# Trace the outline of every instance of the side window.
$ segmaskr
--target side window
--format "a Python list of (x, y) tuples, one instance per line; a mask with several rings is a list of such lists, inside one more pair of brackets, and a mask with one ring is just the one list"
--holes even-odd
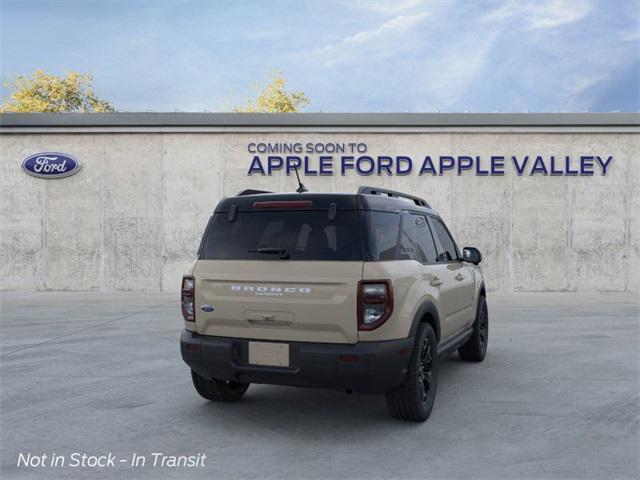
[[(401, 214), (388, 212), (371, 211), (364, 213), (368, 226), (369, 260), (377, 261), (392, 260), (416, 260), (422, 263), (433, 263), (437, 261), (438, 251), (437, 245), (438, 241), (433, 238), (426, 215), (405, 211)], [(454, 251), (453, 258), (457, 258)]]
[(431, 263), (436, 262), (437, 252), (433, 238), (425, 216), (421, 215), (412, 215), (415, 232), (416, 245), (418, 250), (418, 258), (424, 263)]
[(437, 237), (438, 249), (438, 256), (437, 261), (444, 262), (458, 260), (459, 258), (458, 252), (454, 241), (441, 220), (429, 216), (429, 224), (435, 237)]

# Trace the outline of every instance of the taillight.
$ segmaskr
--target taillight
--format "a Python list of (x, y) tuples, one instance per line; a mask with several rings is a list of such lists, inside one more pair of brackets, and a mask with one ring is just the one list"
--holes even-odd
[(195, 286), (195, 279), (192, 277), (184, 277), (182, 281), (181, 296), (182, 313), (185, 321), (191, 322), (195, 322), (194, 294)]
[(372, 330), (377, 328), (385, 322), (391, 316), (393, 309), (393, 298), (392, 285), (390, 280), (364, 280), (359, 282), (358, 287), (358, 326), (359, 330)]

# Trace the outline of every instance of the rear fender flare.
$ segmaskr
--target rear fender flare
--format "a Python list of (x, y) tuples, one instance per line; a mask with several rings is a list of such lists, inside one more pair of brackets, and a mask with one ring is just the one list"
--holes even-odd
[(418, 309), (413, 320), (410, 331), (409, 336), (415, 336), (421, 323), (429, 323), (434, 329), (438, 342), (441, 337), (441, 327), (439, 313), (434, 303), (430, 301), (425, 301)]
[(486, 289), (484, 281), (482, 281), (479, 286), (478, 290), (478, 297), (481, 296), (485, 296), (486, 299)]

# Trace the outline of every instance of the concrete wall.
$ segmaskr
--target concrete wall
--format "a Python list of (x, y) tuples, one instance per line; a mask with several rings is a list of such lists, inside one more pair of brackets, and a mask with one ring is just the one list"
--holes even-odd
[[(448, 223), (460, 245), (475, 245), (484, 253), (484, 267), (489, 289), (505, 291), (575, 290), (640, 291), (640, 199), (639, 136), (634, 133), (530, 133), (514, 130), (510, 132), (343, 133), (335, 132), (157, 133), (12, 133), (0, 135), (0, 213), (0, 290), (177, 290), (183, 269), (193, 258), (205, 224), (218, 199), (249, 187), (279, 191), (295, 189), (294, 179), (282, 176), (246, 177), (250, 156), (245, 149), (249, 142), (367, 142), (369, 155), (396, 154), (421, 158), (425, 155), (558, 155), (607, 154), (616, 157), (607, 176), (579, 177), (518, 177), (508, 169), (504, 177), (455, 176), (361, 177), (355, 175), (305, 178), (306, 186), (315, 191), (355, 191), (361, 183), (396, 189), (424, 196)], [(45, 180), (25, 175), (19, 164), (28, 155), (42, 151), (60, 151), (74, 155), (84, 165), (78, 174), (64, 179)]]

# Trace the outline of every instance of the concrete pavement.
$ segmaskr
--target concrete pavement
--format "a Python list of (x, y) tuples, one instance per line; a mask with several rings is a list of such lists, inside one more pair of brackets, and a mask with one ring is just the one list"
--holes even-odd
[[(182, 325), (176, 294), (38, 293), (2, 293), (0, 357), (0, 459), (3, 478), (365, 478), (639, 478), (640, 416), (639, 295), (623, 293), (589, 294), (560, 293), (490, 294), (490, 344), (486, 361), (468, 365), (455, 356), (442, 362), (436, 404), (431, 419), (425, 424), (404, 423), (388, 417), (382, 396), (349, 395), (331, 391), (252, 385), (243, 401), (227, 405), (206, 402), (196, 394), (179, 353), (178, 338)], [(135, 453), (148, 459), (144, 468), (122, 462), (98, 470), (69, 467), (69, 456), (75, 452), (129, 459)], [(154, 467), (149, 464), (153, 452), (171, 455), (207, 455), (206, 467)], [(64, 455), (67, 465), (63, 467), (16, 467), (19, 453)]]

